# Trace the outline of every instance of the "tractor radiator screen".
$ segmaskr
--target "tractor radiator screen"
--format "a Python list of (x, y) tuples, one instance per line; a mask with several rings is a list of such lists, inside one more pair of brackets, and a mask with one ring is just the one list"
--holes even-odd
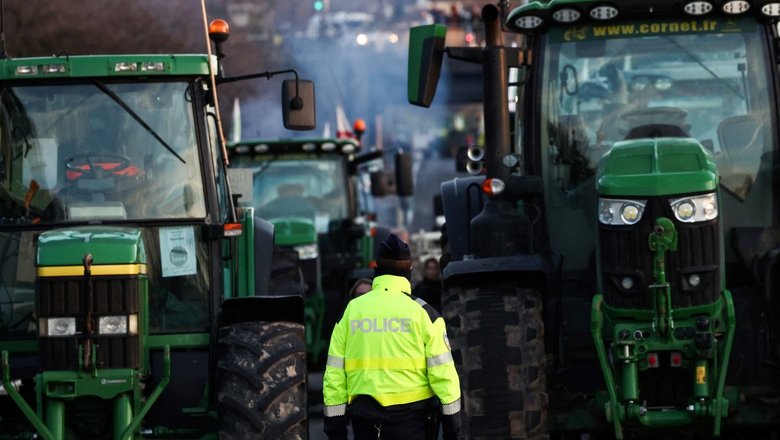
[[(92, 328), (91, 335), (87, 323), (87, 318), (89, 311), (89, 296), (84, 285), (84, 279), (80, 277), (39, 277), (36, 284), (37, 317), (40, 321), (49, 318), (75, 318), (75, 334), (66, 336), (48, 336), (42, 333), (39, 340), (39, 358), (41, 370), (76, 370), (79, 364), (79, 345), (84, 350), (89, 339), (90, 350), (95, 351), (97, 368), (140, 368), (139, 341), (137, 326), (132, 335), (127, 331), (120, 331), (110, 334), (99, 334), (99, 318), (104, 317), (128, 317), (133, 315), (137, 318), (140, 312), (141, 282), (139, 276), (94, 276), (92, 280)], [(133, 327), (125, 321), (127, 328)]]
[(655, 224), (655, 219), (662, 216), (673, 220), (678, 234), (678, 250), (666, 254), (666, 278), (672, 289), (672, 307), (683, 308), (714, 303), (719, 298), (721, 286), (721, 279), (719, 267), (720, 239), (718, 220), (696, 223), (682, 223), (675, 220), (666, 198), (649, 199), (643, 217), (638, 224), (631, 226), (612, 226), (600, 225), (600, 251), (602, 288), (605, 302), (612, 307), (623, 309), (653, 309), (653, 293), (649, 286), (654, 283), (653, 271), (655, 252), (651, 251), (648, 243)]

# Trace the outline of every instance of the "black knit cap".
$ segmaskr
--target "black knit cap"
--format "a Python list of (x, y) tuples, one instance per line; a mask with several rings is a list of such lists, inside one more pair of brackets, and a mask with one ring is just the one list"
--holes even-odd
[(386, 240), (380, 243), (377, 253), (377, 259), (392, 260), (411, 260), (411, 253), (408, 245), (395, 234), (391, 233)]
[(384, 275), (393, 275), (405, 277), (411, 279), (411, 253), (408, 245), (396, 235), (391, 233), (384, 241), (379, 244), (376, 257), (377, 266), (375, 270), (375, 276)]

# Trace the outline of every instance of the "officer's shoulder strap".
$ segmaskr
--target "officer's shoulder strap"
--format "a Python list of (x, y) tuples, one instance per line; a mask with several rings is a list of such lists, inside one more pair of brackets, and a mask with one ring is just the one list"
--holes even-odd
[(417, 297), (413, 295), (410, 295), (410, 298), (414, 300), (418, 305), (422, 306), (427, 313), (432, 323), (436, 321), (436, 320), (442, 316), (439, 313), (436, 309), (421, 298)]

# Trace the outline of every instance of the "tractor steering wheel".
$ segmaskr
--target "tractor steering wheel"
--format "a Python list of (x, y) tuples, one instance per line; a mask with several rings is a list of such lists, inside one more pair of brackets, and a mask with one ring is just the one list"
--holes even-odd
[(81, 177), (93, 179), (101, 179), (106, 178), (112, 175), (121, 175), (132, 166), (132, 161), (128, 156), (117, 154), (89, 152), (69, 156), (65, 161), (65, 166), (68, 171), (68, 180), (75, 180)]

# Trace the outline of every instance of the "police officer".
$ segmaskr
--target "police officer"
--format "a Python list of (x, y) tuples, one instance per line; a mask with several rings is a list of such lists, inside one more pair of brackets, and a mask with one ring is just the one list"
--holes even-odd
[(408, 245), (392, 233), (380, 246), (377, 253), (375, 273), (371, 291), (350, 301), (332, 334), (323, 385), (324, 401), (324, 428), (330, 440), (347, 439), (348, 416), (356, 439), (389, 439), (420, 440), (438, 437), (438, 423), (435, 418), (441, 417), (444, 440), (457, 439), (460, 433), (461, 399), (459, 381), (451, 353), (443, 319), (433, 307), (410, 294), (411, 257)]

